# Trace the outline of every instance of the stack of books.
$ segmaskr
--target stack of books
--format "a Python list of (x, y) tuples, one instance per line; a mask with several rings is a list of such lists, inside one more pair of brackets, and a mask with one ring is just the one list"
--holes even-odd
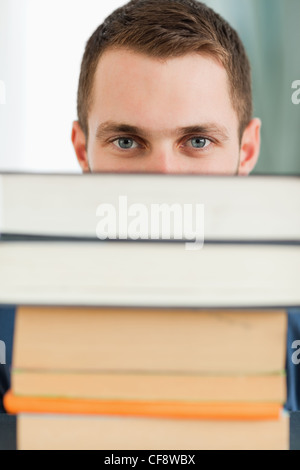
[[(201, 449), (217, 447), (285, 448), (287, 440), (287, 420), (281, 416), (286, 394), (284, 367), (285, 363), (286, 319), (285, 311), (253, 310), (199, 310), (107, 308), (85, 308), (75, 307), (20, 307), (17, 312), (16, 333), (11, 393), (6, 396), (7, 410), (15, 414), (22, 413), (19, 441), (20, 448), (62, 448), (68, 443), (73, 449), (95, 447), (105, 449), (123, 449), (125, 445), (141, 449)], [(79, 437), (73, 421), (75, 416), (85, 432)], [(174, 430), (161, 438), (162, 429), (171, 427), (173, 422)], [(214, 435), (206, 436), (206, 424)], [(91, 435), (95, 426), (97, 431), (91, 442)], [(229, 429), (224, 440), (224, 425)], [(61, 430), (62, 421), (65, 428), (63, 436)], [(137, 438), (143, 428), (143, 437)]]
[[(289, 417), (283, 410), (286, 394), (285, 362), (286, 358), (287, 310), (300, 304), (298, 281), (300, 273), (300, 182), (299, 178), (267, 177), (240, 178), (161, 175), (1, 175), (2, 203), (0, 258), (0, 303), (18, 305), (16, 322), (11, 389), (4, 399), (7, 411), (18, 416), (18, 449), (195, 449), (287, 449), (289, 444)], [(142, 222), (155, 204), (178, 205), (175, 209), (198, 205), (188, 233), (175, 228), (167, 237), (166, 227), (155, 227), (156, 237), (151, 238)], [(102, 214), (113, 207), (118, 223), (114, 225), (107, 211), (105, 222)], [(131, 239), (125, 239), (124, 227), (130, 227)], [(126, 198), (128, 220), (123, 219)]]

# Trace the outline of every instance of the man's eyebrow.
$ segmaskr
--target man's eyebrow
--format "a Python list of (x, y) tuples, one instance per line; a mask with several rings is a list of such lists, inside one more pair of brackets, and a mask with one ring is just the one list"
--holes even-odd
[(99, 139), (105, 138), (107, 135), (115, 133), (124, 133), (140, 135), (145, 135), (147, 132), (141, 128), (123, 123), (119, 123), (112, 121), (108, 121), (101, 124), (97, 127), (96, 134), (96, 138)]
[[(168, 136), (173, 135), (179, 136), (192, 135), (211, 135), (221, 140), (225, 141), (229, 139), (229, 134), (227, 129), (222, 125), (215, 123), (206, 123), (206, 124), (186, 126), (177, 128), (173, 131), (161, 130), (157, 133), (160, 135), (164, 135)], [(143, 128), (128, 124), (111, 121), (107, 121), (98, 126), (96, 132), (96, 138), (100, 140), (111, 134), (119, 134), (117, 133), (134, 135), (143, 137), (147, 137), (151, 135), (149, 131)]]
[(225, 141), (229, 139), (229, 133), (227, 129), (222, 125), (214, 123), (206, 123), (208, 124), (195, 125), (179, 128), (175, 132), (180, 135), (212, 135), (221, 140)]

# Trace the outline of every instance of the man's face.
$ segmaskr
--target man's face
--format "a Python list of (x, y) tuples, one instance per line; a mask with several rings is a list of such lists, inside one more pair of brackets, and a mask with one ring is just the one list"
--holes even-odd
[[(254, 165), (258, 155), (257, 141), (255, 158), (251, 155), (251, 169), (249, 165), (249, 147), (247, 138), (245, 154), (245, 138), (241, 148), (239, 137), (239, 122), (230, 97), (228, 77), (225, 68), (211, 57), (197, 54), (191, 54), (162, 61), (127, 50), (107, 50), (100, 60), (95, 74), (91, 108), (88, 117), (89, 136), (87, 145), (78, 123), (74, 123), (72, 139), (82, 171), (107, 172), (191, 173), (230, 175), (249, 173)], [(250, 140), (258, 137), (260, 123), (256, 122), (256, 130), (250, 129)]]

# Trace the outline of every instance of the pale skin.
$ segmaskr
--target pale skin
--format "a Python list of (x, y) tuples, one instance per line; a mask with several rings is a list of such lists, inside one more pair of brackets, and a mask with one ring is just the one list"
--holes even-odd
[(79, 164), (83, 172), (160, 173), (222, 175), (249, 175), (256, 165), (259, 156), (261, 120), (253, 118), (246, 128), (240, 142), (239, 135), (239, 121), (230, 96), (228, 77), (225, 69), (218, 61), (208, 56), (193, 53), (181, 57), (168, 59), (163, 61), (127, 50), (122, 49), (112, 50), (108, 49), (99, 60), (94, 80), (91, 105), (88, 117), (88, 142), (78, 122), (74, 120), (72, 131), (72, 141)]

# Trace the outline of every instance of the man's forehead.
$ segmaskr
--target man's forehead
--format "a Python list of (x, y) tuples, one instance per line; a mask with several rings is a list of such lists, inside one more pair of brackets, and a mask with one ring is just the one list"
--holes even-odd
[(224, 67), (209, 57), (193, 53), (180, 57), (171, 58), (167, 61), (162, 61), (125, 49), (108, 49), (101, 58), (97, 70), (93, 88), (89, 117), (93, 119), (93, 134), (99, 135), (109, 131), (123, 131), (126, 125), (137, 129), (127, 129), (132, 134), (145, 136), (149, 134), (157, 136), (191, 133), (181, 129), (189, 127), (203, 128), (203, 132), (218, 134), (222, 140), (226, 139), (230, 126), (227, 122), (234, 120), (237, 127), (237, 116), (233, 117), (236, 112), (233, 107), (229, 89), (227, 73)]
[(223, 66), (210, 57), (193, 53), (171, 58), (164, 61), (125, 49), (110, 49), (103, 54), (99, 61), (94, 79), (91, 102), (95, 101), (97, 105), (104, 104), (107, 108), (115, 98), (117, 103), (122, 101), (122, 107), (127, 101), (131, 108), (136, 102), (141, 109), (145, 101), (151, 106), (151, 101), (158, 106), (168, 101), (170, 109), (179, 103), (184, 106), (185, 102), (190, 106), (201, 107), (201, 100), (205, 104), (211, 103), (212, 106), (216, 106), (218, 102), (230, 102), (230, 90), (227, 72)]

